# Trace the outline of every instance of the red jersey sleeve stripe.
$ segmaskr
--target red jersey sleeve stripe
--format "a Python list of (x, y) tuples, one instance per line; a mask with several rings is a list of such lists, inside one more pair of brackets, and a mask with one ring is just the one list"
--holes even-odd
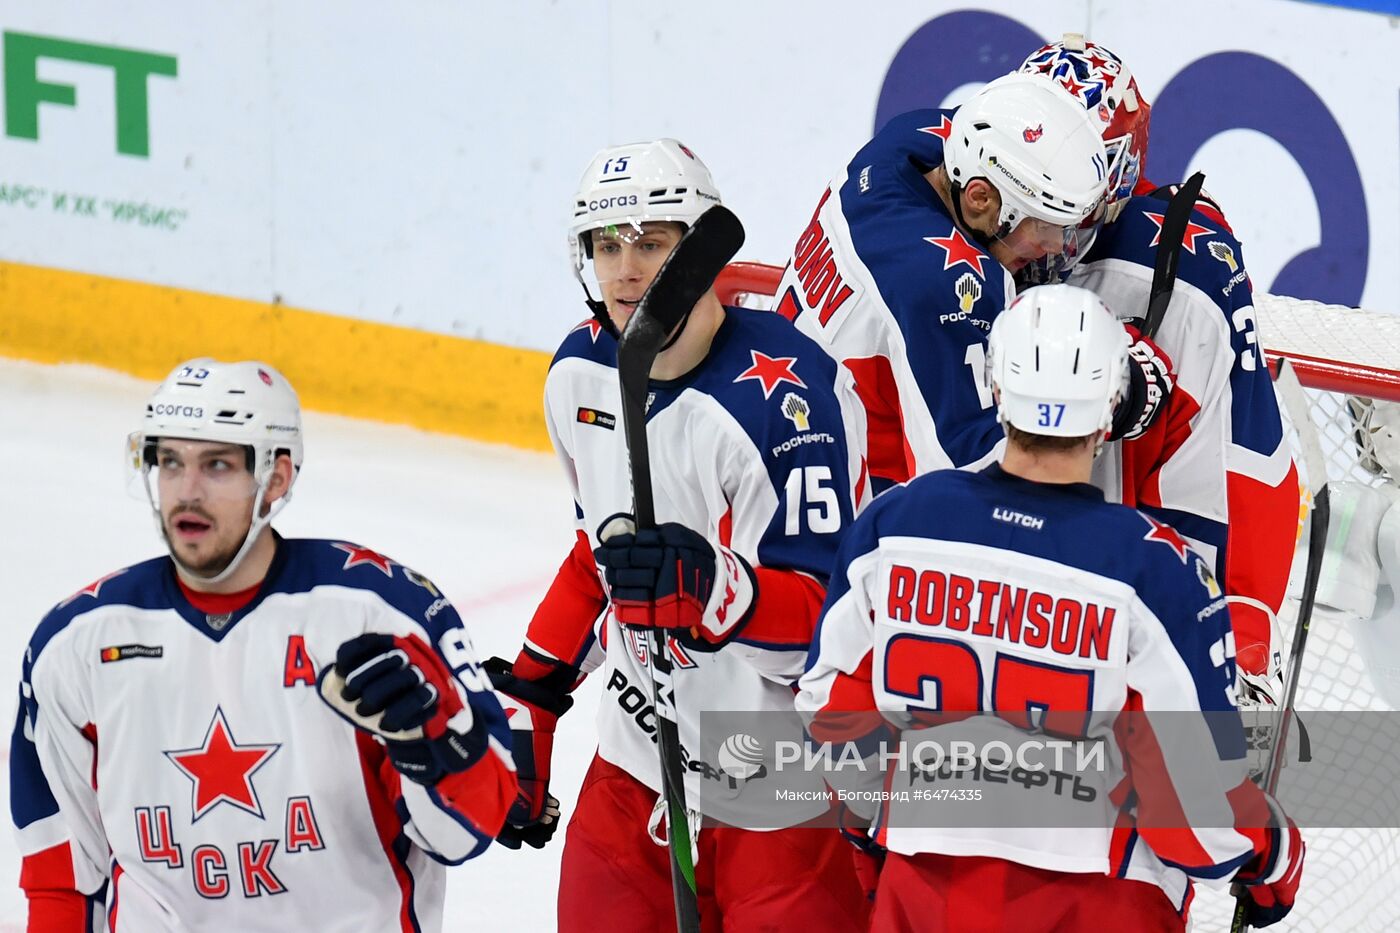
[(527, 628), (526, 640), (561, 661), (574, 667), (581, 666), (593, 642), (593, 624), (607, 603), (587, 535), (579, 529), (574, 547), (561, 565), (549, 589), (537, 608)]

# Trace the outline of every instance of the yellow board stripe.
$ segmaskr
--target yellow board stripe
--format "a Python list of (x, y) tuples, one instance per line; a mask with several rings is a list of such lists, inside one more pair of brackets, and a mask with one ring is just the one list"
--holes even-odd
[(541, 409), (549, 354), (288, 307), (70, 271), (0, 261), (0, 355), (48, 363), (78, 362), (93, 364), (153, 380), (162, 378), (179, 362), (202, 354), (224, 360), (259, 359), (274, 365), (288, 377), (306, 408), (393, 423), (532, 449), (549, 450)]

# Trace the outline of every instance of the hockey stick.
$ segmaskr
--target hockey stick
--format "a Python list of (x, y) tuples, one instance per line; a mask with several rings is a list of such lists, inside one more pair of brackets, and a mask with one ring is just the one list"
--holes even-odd
[[(625, 437), (632, 482), (635, 522), (639, 529), (656, 525), (646, 429), (650, 370), (669, 335), (693, 308), (744, 242), (744, 230), (737, 217), (724, 206), (713, 206), (686, 231), (649, 286), (621, 334), (617, 353)], [(677, 928), (682, 933), (698, 933), (700, 926), (685, 793), (684, 772), (678, 733), (671, 662), (664, 634), (652, 628), (650, 647), (653, 699), (663, 791), (667, 809), (672, 882)]]
[[(1315, 425), (1311, 421), (1308, 402), (1288, 360), (1279, 361), (1275, 384), (1298, 438), (1309, 482), (1313, 489), (1313, 502), (1304, 583), (1285, 676), (1285, 687), (1276, 739), (1271, 749), (1262, 784), (1264, 791), (1272, 796), (1276, 793), (1285, 757), (1289, 727), (1293, 717), (1293, 708), (1320, 577), (1330, 518), (1329, 493), (1325, 459)], [(1230, 933), (1242, 933), (1250, 928), (1246, 918), (1246, 895), (1242, 889), (1235, 892), (1238, 900)]]
[(1146, 316), (1142, 331), (1143, 336), (1153, 339), (1161, 325), (1174, 289), (1180, 252), (1192, 212), (1204, 182), (1204, 173), (1197, 172), (1181, 185), (1169, 201), (1158, 237), (1158, 249)]

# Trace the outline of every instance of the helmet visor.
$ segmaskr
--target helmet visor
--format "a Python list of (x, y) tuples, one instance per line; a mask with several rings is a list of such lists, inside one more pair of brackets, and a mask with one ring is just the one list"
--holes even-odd
[(127, 438), (126, 457), (129, 491), (149, 500), (162, 515), (183, 502), (197, 513), (200, 502), (250, 501), (257, 492), (258, 482), (249, 465), (249, 447), (225, 442), (148, 437), (142, 432), (134, 432)]
[(586, 241), (579, 276), (591, 294), (602, 299), (615, 319), (628, 316), (679, 241), (686, 227), (678, 222), (662, 221), (631, 221), (597, 228), (583, 232), (580, 236)]

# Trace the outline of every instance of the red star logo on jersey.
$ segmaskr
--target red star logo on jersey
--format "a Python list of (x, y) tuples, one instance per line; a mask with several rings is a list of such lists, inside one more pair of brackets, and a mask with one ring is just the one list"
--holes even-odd
[(571, 332), (587, 329), (590, 333), (590, 340), (595, 343), (601, 331), (601, 324), (596, 318), (590, 318), (576, 326)]
[(1147, 515), (1142, 516), (1151, 526), (1149, 532), (1144, 536), (1144, 540), (1163, 543), (1171, 548), (1185, 565), (1187, 560), (1188, 544), (1175, 529), (1168, 525), (1158, 521)]
[(336, 542), (332, 546), (349, 554), (342, 569), (347, 570), (362, 564), (368, 564), (377, 568), (389, 577), (393, 576), (391, 566), (394, 562), (388, 558), (368, 548), (360, 547), (352, 544)]
[(221, 708), (217, 708), (201, 747), (189, 749), (164, 751), (164, 755), (192, 781), (192, 822), (196, 821), (223, 801), (263, 819), (261, 807), (251, 777), (280, 747), (279, 743), (260, 745), (238, 745), (229, 729)]
[[(1195, 255), (1195, 239), (1204, 235), (1213, 235), (1217, 232), (1189, 220), (1182, 241), (1182, 246), (1189, 252)], [(1155, 224), (1157, 229), (1149, 245), (1154, 247), (1158, 245), (1164, 220), (1164, 214), (1157, 214), (1149, 212), (1144, 212), (1145, 216)]]
[(97, 597), (102, 586), (106, 582), (125, 573), (125, 568), (106, 575), (84, 587), (58, 604), (60, 608), (65, 607), (82, 596), (88, 596)]
[(802, 388), (807, 388), (804, 382), (791, 370), (796, 361), (796, 357), (784, 357), (774, 358), (756, 350), (751, 350), (751, 366), (734, 379), (734, 384), (751, 379), (760, 381), (766, 399), (770, 397), (775, 388), (780, 384), (786, 382)]
[(979, 277), (985, 278), (985, 272), (982, 263), (987, 258), (983, 252), (963, 235), (960, 230), (954, 229), (951, 235), (946, 237), (924, 237), (924, 241), (944, 250), (945, 256), (943, 270), (955, 268), (959, 264), (965, 264), (976, 271)]
[(927, 133), (938, 137), (946, 142), (952, 130), (952, 123), (945, 113), (944, 115), (940, 115), (940, 125), (918, 128), (918, 132)]

